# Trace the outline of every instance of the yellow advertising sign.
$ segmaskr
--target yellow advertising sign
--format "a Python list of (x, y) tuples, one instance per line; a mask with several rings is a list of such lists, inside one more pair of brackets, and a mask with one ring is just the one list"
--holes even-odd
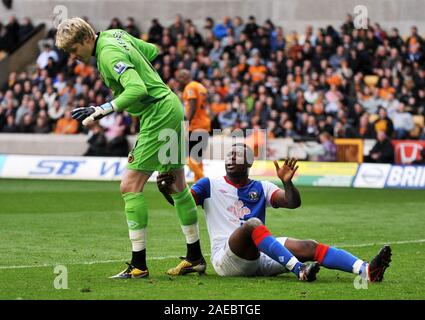
[[(338, 162), (304, 162), (298, 162), (299, 168), (296, 175), (307, 176), (354, 176), (356, 173), (358, 165), (357, 163)], [(275, 177), (275, 167), (272, 161), (255, 161), (250, 171), (250, 174), (256, 176), (264, 176)], [(283, 165), (284, 161), (279, 161), (279, 165)]]

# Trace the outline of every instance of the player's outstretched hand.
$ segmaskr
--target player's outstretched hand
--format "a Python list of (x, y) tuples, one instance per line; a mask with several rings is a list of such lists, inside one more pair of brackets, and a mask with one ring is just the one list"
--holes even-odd
[(176, 179), (174, 175), (170, 173), (159, 173), (157, 177), (157, 185), (160, 192), (163, 193), (168, 194), (170, 191), (171, 186), (175, 181)]
[(277, 160), (273, 161), (275, 166), (277, 175), (282, 181), (284, 183), (290, 182), (295, 174), (299, 166), (296, 166), (298, 160), (294, 158), (290, 158), (292, 159), (286, 159), (283, 165), (280, 168)]
[(114, 111), (114, 109), (113, 105), (109, 102), (99, 106), (94, 106), (78, 108), (75, 109), (71, 111), (72, 118), (82, 122), (83, 125), (86, 126), (94, 122), (95, 121), (100, 119), (112, 112)]
[(91, 107), (82, 107), (72, 110), (71, 114), (73, 119), (75, 119), (79, 121), (83, 121), (83, 120), (91, 115), (95, 112), (95, 107), (89, 106)]

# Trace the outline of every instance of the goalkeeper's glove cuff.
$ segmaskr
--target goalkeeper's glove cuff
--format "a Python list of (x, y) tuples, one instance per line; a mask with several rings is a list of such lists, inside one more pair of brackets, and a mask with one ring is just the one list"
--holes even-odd
[(98, 120), (111, 113), (115, 111), (116, 110), (114, 106), (113, 102), (108, 102), (96, 107), (91, 107), (89, 108), (93, 108), (91, 112), (81, 123), (85, 126), (90, 124), (97, 120)]
[(103, 116), (108, 115), (108, 114), (113, 112), (117, 110), (116, 106), (114, 101), (110, 101), (112, 102), (107, 102), (101, 105), (100, 108), (102, 108), (104, 111), (102, 113)]

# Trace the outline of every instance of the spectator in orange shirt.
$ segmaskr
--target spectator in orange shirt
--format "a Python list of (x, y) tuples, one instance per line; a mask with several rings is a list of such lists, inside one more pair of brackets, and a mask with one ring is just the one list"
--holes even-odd
[(56, 127), (54, 132), (58, 134), (76, 134), (78, 131), (78, 121), (72, 118), (71, 113), (69, 109), (65, 111), (64, 117), (58, 120), (56, 126)]
[(288, 53), (287, 51), (288, 58), (289, 58), (295, 61), (298, 61), (302, 55), (302, 52), (303, 48), (299, 43), (298, 39), (298, 35), (296, 31), (293, 31), (291, 35), (292, 36), (292, 40), (289, 44), (288, 42)]
[(295, 84), (296, 82), (297, 86), (300, 86), (302, 83), (303, 79), (302, 70), (300, 66), (296, 66), (294, 70), (295, 74), (294, 76), (295, 78)]
[(82, 78), (88, 77), (94, 72), (93, 68), (91, 66), (81, 62), (79, 63), (78, 63), (74, 69), (74, 73), (77, 75), (84, 77)]
[(247, 63), (247, 59), (245, 55), (243, 53), (239, 58), (239, 64), (238, 62), (237, 67), (239, 74), (244, 75), (247, 71), (249, 69), (249, 65)]
[(418, 30), (416, 26), (412, 26), (411, 29), (411, 33), (407, 40), (406, 39), (406, 43), (408, 46), (413, 45), (420, 44), (421, 46), (423, 42), (423, 38), (418, 34)]
[(266, 66), (265, 66), (261, 64), (260, 55), (256, 53), (253, 58), (253, 64), (249, 67), (248, 71), (251, 76), (252, 81), (255, 83), (264, 80), (267, 70)]
[(218, 115), (218, 114), (227, 110), (227, 104), (224, 102), (223, 101), (220, 94), (217, 93), (213, 95), (213, 100), (211, 104), (211, 110), (214, 115)]
[(216, 79), (214, 82), (215, 91), (220, 94), (221, 97), (226, 97), (228, 93), (228, 87), (225, 85), (224, 85), (220, 79)]
[(379, 106), (378, 113), (379, 117), (374, 123), (375, 134), (376, 134), (380, 131), (381, 131), (385, 132), (387, 137), (391, 138), (394, 130), (394, 128), (392, 120), (388, 117), (387, 112), (387, 110), (381, 106), (380, 108)]
[(335, 74), (331, 74), (326, 80), (330, 87), (331, 86), (333, 85), (338, 87), (341, 86), (342, 82), (342, 80), (339, 74), (337, 73), (333, 73)]
[(384, 100), (388, 100), (390, 96), (390, 94), (395, 94), (395, 89), (392, 87), (391, 87), (387, 78), (383, 78), (382, 81), (382, 85), (380, 91), (379, 89), (379, 94), (380, 98)]
[(267, 123), (267, 138), (269, 139), (273, 139), (275, 138), (275, 134), (274, 133), (276, 129), (276, 122), (272, 120), (268, 120)]

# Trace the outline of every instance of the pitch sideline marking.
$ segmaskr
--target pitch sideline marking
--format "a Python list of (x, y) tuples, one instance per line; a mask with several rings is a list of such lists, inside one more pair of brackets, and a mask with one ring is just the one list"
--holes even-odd
[[(108, 260), (92, 261), (88, 261), (65, 263), (47, 264), (33, 265), (11, 266), (0, 266), (0, 269), (13, 269), (28, 268), (49, 267), (53, 267), (60, 264), (65, 265), (85, 265), (100, 264), (111, 263), (122, 262), (126, 259), (118, 259), (116, 260)], [(167, 259), (176, 258), (176, 256), (166, 256), (162, 257), (153, 257), (147, 259), (149, 260), (163, 260)], [(205, 254), (204, 256), (210, 256), (209, 254)]]
[[(32, 265), (10, 266), (0, 266), (0, 269), (13, 269), (32, 268), (49, 267), (53, 267), (59, 264), (70, 265), (84, 265), (101, 264), (122, 262), (126, 259), (120, 259), (118, 260), (106, 260), (83, 262), (62, 263), (50, 264)], [(332, 246), (346, 248), (364, 247), (389, 244), (387, 245), (398, 244), (424, 243), (425, 239), (418, 239), (416, 240), (397, 241), (391, 242), (368, 243), (360, 244), (337, 244)], [(152, 257), (148, 260), (158, 260), (175, 259), (177, 256), (165, 256), (163, 257)], [(210, 256), (210, 254), (206, 254), (203, 256)]]
[(336, 247), (345, 247), (349, 248), (360, 247), (365, 247), (377, 245), (384, 245), (389, 244), (387, 245), (396, 244), (406, 244), (417, 243), (421, 243), (425, 242), (425, 239), (418, 239), (416, 240), (397, 241), (391, 242), (384, 242), (374, 243), (354, 244), (345, 244), (333, 245)]

